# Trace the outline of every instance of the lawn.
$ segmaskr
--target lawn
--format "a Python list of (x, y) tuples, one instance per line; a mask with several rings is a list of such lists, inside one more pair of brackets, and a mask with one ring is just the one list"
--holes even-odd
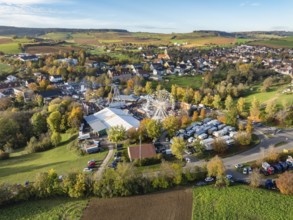
[(281, 219), (292, 219), (293, 213), (292, 205), (293, 201), (293, 197), (282, 195), (278, 193), (262, 189), (254, 189), (247, 186), (235, 186), (219, 189), (212, 186), (206, 187), (198, 187), (193, 190), (193, 213), (192, 215), (194, 220), (201, 219), (239, 219), (237, 220), (246, 219), (270, 220)]
[(64, 144), (58, 147), (51, 150), (39, 153), (28, 154), (23, 150), (11, 154), (10, 159), (2, 161), (0, 161), (0, 183), (24, 183), (26, 180), (33, 181), (36, 174), (40, 172), (46, 172), (51, 169), (55, 169), (58, 174), (65, 174), (71, 171), (82, 171), (84, 167), (86, 167), (88, 160), (95, 159), (101, 163), (106, 156), (108, 152), (106, 151), (100, 153), (82, 156), (78, 156), (77, 154), (67, 148), (70, 141), (70, 135), (66, 134), (62, 136)]
[(281, 105), (285, 102), (288, 102), (288, 104), (293, 104), (293, 95), (291, 94), (282, 94), (282, 92), (286, 86), (280, 86), (278, 87), (273, 87), (267, 92), (258, 92), (250, 94), (249, 95), (244, 97), (246, 101), (246, 102), (250, 103), (253, 99), (254, 95), (260, 102), (261, 103), (267, 103), (273, 101), (280, 105)]
[(11, 65), (10, 67), (9, 65), (0, 63), (0, 75), (3, 73), (11, 73), (12, 71)]
[(19, 48), (19, 44), (14, 42), (15, 43), (0, 44), (0, 51), (4, 52), (6, 54), (16, 54), (21, 52), (21, 50)]
[(53, 199), (39, 200), (28, 201), (5, 207), (0, 209), (0, 219), (13, 220), (11, 219), (24, 220), (32, 220), (30, 219), (39, 220), (57, 220), (61, 219), (76, 220), (81, 218), (83, 210), (86, 208), (88, 201), (87, 199), (80, 199), (58, 198)]
[(172, 85), (176, 85), (182, 87), (197, 89), (201, 87), (203, 81), (202, 76), (199, 75), (195, 76), (179, 76), (174, 75), (170, 76), (164, 77), (165, 80), (169, 80), (168, 82), (164, 81), (162, 85), (168, 90), (170, 91)]

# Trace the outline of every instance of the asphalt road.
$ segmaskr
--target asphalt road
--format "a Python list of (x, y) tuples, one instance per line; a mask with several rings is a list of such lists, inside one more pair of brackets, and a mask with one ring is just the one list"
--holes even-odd
[[(263, 134), (263, 132), (268, 130), (268, 128), (258, 128), (254, 130), (254, 133), (258, 135), (261, 141), (258, 145), (251, 149), (242, 153), (229, 157), (223, 159), (223, 161), (226, 167), (227, 171), (227, 173), (231, 174), (236, 178), (243, 178), (248, 177), (236, 171), (234, 166), (237, 164), (241, 163), (241, 164), (258, 160), (262, 156), (261, 149), (262, 148), (267, 149), (270, 145), (274, 145), (279, 143), (282, 142), (287, 142), (287, 143), (278, 147), (276, 147), (277, 151), (281, 152), (285, 149), (293, 149), (293, 129), (288, 130), (284, 130), (277, 134), (268, 136)], [(190, 161), (192, 162), (186, 164), (186, 167), (195, 166), (202, 166), (207, 161), (201, 160), (197, 161)]]

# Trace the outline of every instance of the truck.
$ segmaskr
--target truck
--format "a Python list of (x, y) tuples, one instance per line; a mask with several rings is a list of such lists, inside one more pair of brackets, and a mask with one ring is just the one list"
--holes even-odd
[(270, 175), (274, 174), (274, 169), (269, 163), (265, 162), (262, 163), (262, 168), (265, 173), (266, 174)]

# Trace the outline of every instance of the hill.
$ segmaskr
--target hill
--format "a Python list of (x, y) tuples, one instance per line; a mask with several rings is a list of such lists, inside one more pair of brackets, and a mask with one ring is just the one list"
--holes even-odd
[(4, 26), (0, 26), (0, 36), (14, 35), (21, 36), (35, 36), (42, 35), (53, 32), (64, 32), (79, 33), (98, 32), (128, 32), (127, 30), (119, 29), (77, 29), (57, 28), (36, 28), (20, 27)]

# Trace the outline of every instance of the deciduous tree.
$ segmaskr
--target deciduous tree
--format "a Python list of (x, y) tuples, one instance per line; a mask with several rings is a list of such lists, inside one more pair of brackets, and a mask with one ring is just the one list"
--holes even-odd
[(175, 137), (171, 140), (173, 140), (173, 144), (172, 142), (171, 147), (172, 152), (178, 159), (182, 160), (183, 158), (183, 153), (186, 145), (184, 139), (181, 137)]

